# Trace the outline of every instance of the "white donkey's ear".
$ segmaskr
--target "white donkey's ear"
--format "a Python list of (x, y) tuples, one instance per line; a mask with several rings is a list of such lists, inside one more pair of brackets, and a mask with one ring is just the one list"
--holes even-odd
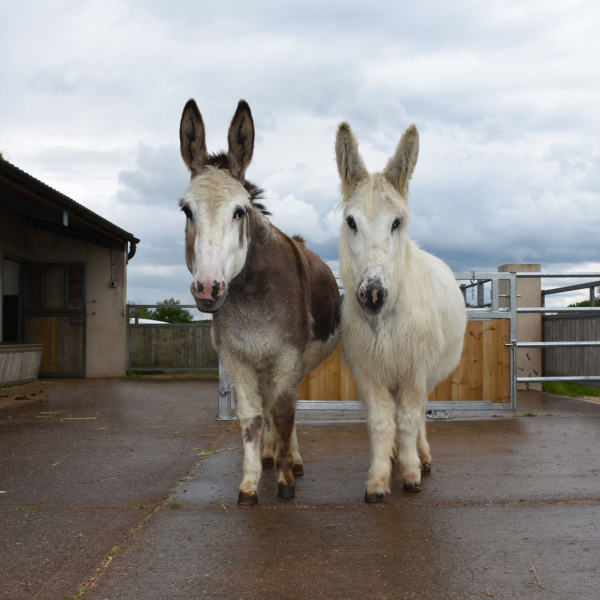
[(383, 174), (402, 196), (406, 197), (409, 181), (411, 178), (417, 162), (419, 150), (419, 134), (415, 124), (409, 126), (401, 138), (394, 154), (389, 160), (383, 172)]
[(255, 132), (253, 120), (250, 108), (246, 101), (240, 100), (234, 116), (232, 120), (228, 134), (228, 139), (229, 149), (228, 154), (231, 173), (243, 183), (245, 182), (245, 172), (251, 161), (253, 155)]
[(183, 160), (191, 172), (192, 177), (198, 174), (207, 160), (208, 156), (205, 140), (205, 129), (202, 117), (195, 101), (191, 98), (186, 104), (183, 111), (180, 126), (180, 149)]
[(340, 176), (342, 193), (344, 198), (347, 198), (352, 192), (360, 181), (367, 176), (368, 172), (358, 151), (358, 142), (348, 123), (342, 122), (338, 127), (335, 147), (338, 170)]

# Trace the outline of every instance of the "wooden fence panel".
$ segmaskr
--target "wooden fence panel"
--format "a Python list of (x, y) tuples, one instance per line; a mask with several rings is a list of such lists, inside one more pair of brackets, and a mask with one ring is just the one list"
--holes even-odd
[(129, 324), (129, 368), (186, 369), (218, 368), (218, 356), (212, 345), (210, 325), (177, 324), (163, 325), (145, 324), (141, 325)]
[[(510, 342), (510, 321), (506, 319), (495, 319), (488, 321), (468, 321), (461, 360), (454, 372), (445, 380), (439, 383), (429, 396), (429, 401), (490, 401), (498, 403), (510, 403), (510, 347), (506, 345)], [(333, 354), (316, 369), (308, 374), (300, 387), (299, 400), (358, 400), (358, 396), (355, 383), (351, 373), (344, 361), (341, 352), (340, 344)]]
[[(543, 376), (600, 376), (600, 347), (563, 347), (561, 348), (544, 348), (543, 353)], [(544, 315), (542, 322), (542, 339), (546, 342), (582, 341), (600, 341), (600, 315), (588, 315), (558, 314), (556, 315)]]

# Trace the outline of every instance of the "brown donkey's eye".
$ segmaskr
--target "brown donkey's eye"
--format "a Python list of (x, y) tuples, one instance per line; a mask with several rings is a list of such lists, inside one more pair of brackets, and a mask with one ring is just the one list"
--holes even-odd
[(185, 206), (185, 205), (180, 208), (185, 215), (188, 220), (193, 221), (192, 213), (188, 206)]
[(238, 206), (234, 212), (233, 219), (235, 221), (242, 219), (246, 212), (243, 208), (239, 207)]

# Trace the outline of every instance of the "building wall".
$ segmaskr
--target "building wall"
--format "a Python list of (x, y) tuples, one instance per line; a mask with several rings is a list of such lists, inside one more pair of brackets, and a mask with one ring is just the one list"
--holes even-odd
[(110, 287), (112, 253), (112, 249), (37, 230), (35, 236), (30, 236), (31, 262), (86, 262), (86, 377), (120, 377), (125, 375), (125, 319), (126, 287), (126, 256), (124, 252), (115, 251), (114, 279), (116, 286)]
[(27, 219), (13, 213), (6, 211), (0, 210), (0, 251), (4, 256), (27, 258), (29, 250), (29, 245), (28, 224)]
[[(125, 375), (125, 354), (126, 252), (114, 250), (114, 276), (115, 286), (111, 287), (111, 271), (112, 249), (55, 234), (30, 226), (27, 219), (10, 212), (0, 210), (0, 256), (41, 263), (64, 262), (77, 262), (86, 263), (86, 377), (121, 377)], [(0, 287), (2, 274), (0, 269)]]
[[(29, 252), (28, 245), (28, 225), (26, 219), (17, 215), (0, 209), (0, 341), (4, 340), (4, 333), (16, 333), (9, 325), (7, 327), (3, 322), (5, 306), (4, 307), (5, 299), (4, 294), (15, 294), (14, 289), (8, 289), (11, 280), (10, 273), (5, 273), (4, 259), (17, 259), (26, 260)], [(9, 287), (14, 288), (14, 281)]]

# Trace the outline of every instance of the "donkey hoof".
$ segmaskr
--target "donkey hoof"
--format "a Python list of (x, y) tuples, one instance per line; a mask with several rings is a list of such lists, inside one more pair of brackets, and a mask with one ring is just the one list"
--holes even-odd
[(425, 462), (421, 464), (421, 471), (424, 473), (430, 473), (431, 471), (431, 464), (427, 462)]
[(419, 483), (409, 483), (405, 482), (404, 485), (404, 489), (405, 491), (413, 493), (420, 492), (421, 488)]
[(294, 476), (303, 476), (304, 473), (303, 468), (303, 464), (299, 463), (301, 464), (294, 464), (293, 467), (292, 471)]
[(274, 458), (272, 457), (263, 457), (261, 463), (262, 461), (262, 468), (265, 469), (269, 469), (274, 468)]
[(278, 483), (278, 494), (280, 498), (293, 498), (295, 495), (295, 483), (288, 483), (286, 484), (282, 483)]
[(256, 504), (258, 501), (258, 496), (257, 491), (246, 491), (248, 492), (239, 491), (238, 498), (238, 505), (245, 506), (250, 506)]
[(365, 492), (365, 496), (364, 501), (367, 503), (379, 503), (383, 501), (384, 495), (383, 493), (379, 492), (373, 492), (371, 493)]

